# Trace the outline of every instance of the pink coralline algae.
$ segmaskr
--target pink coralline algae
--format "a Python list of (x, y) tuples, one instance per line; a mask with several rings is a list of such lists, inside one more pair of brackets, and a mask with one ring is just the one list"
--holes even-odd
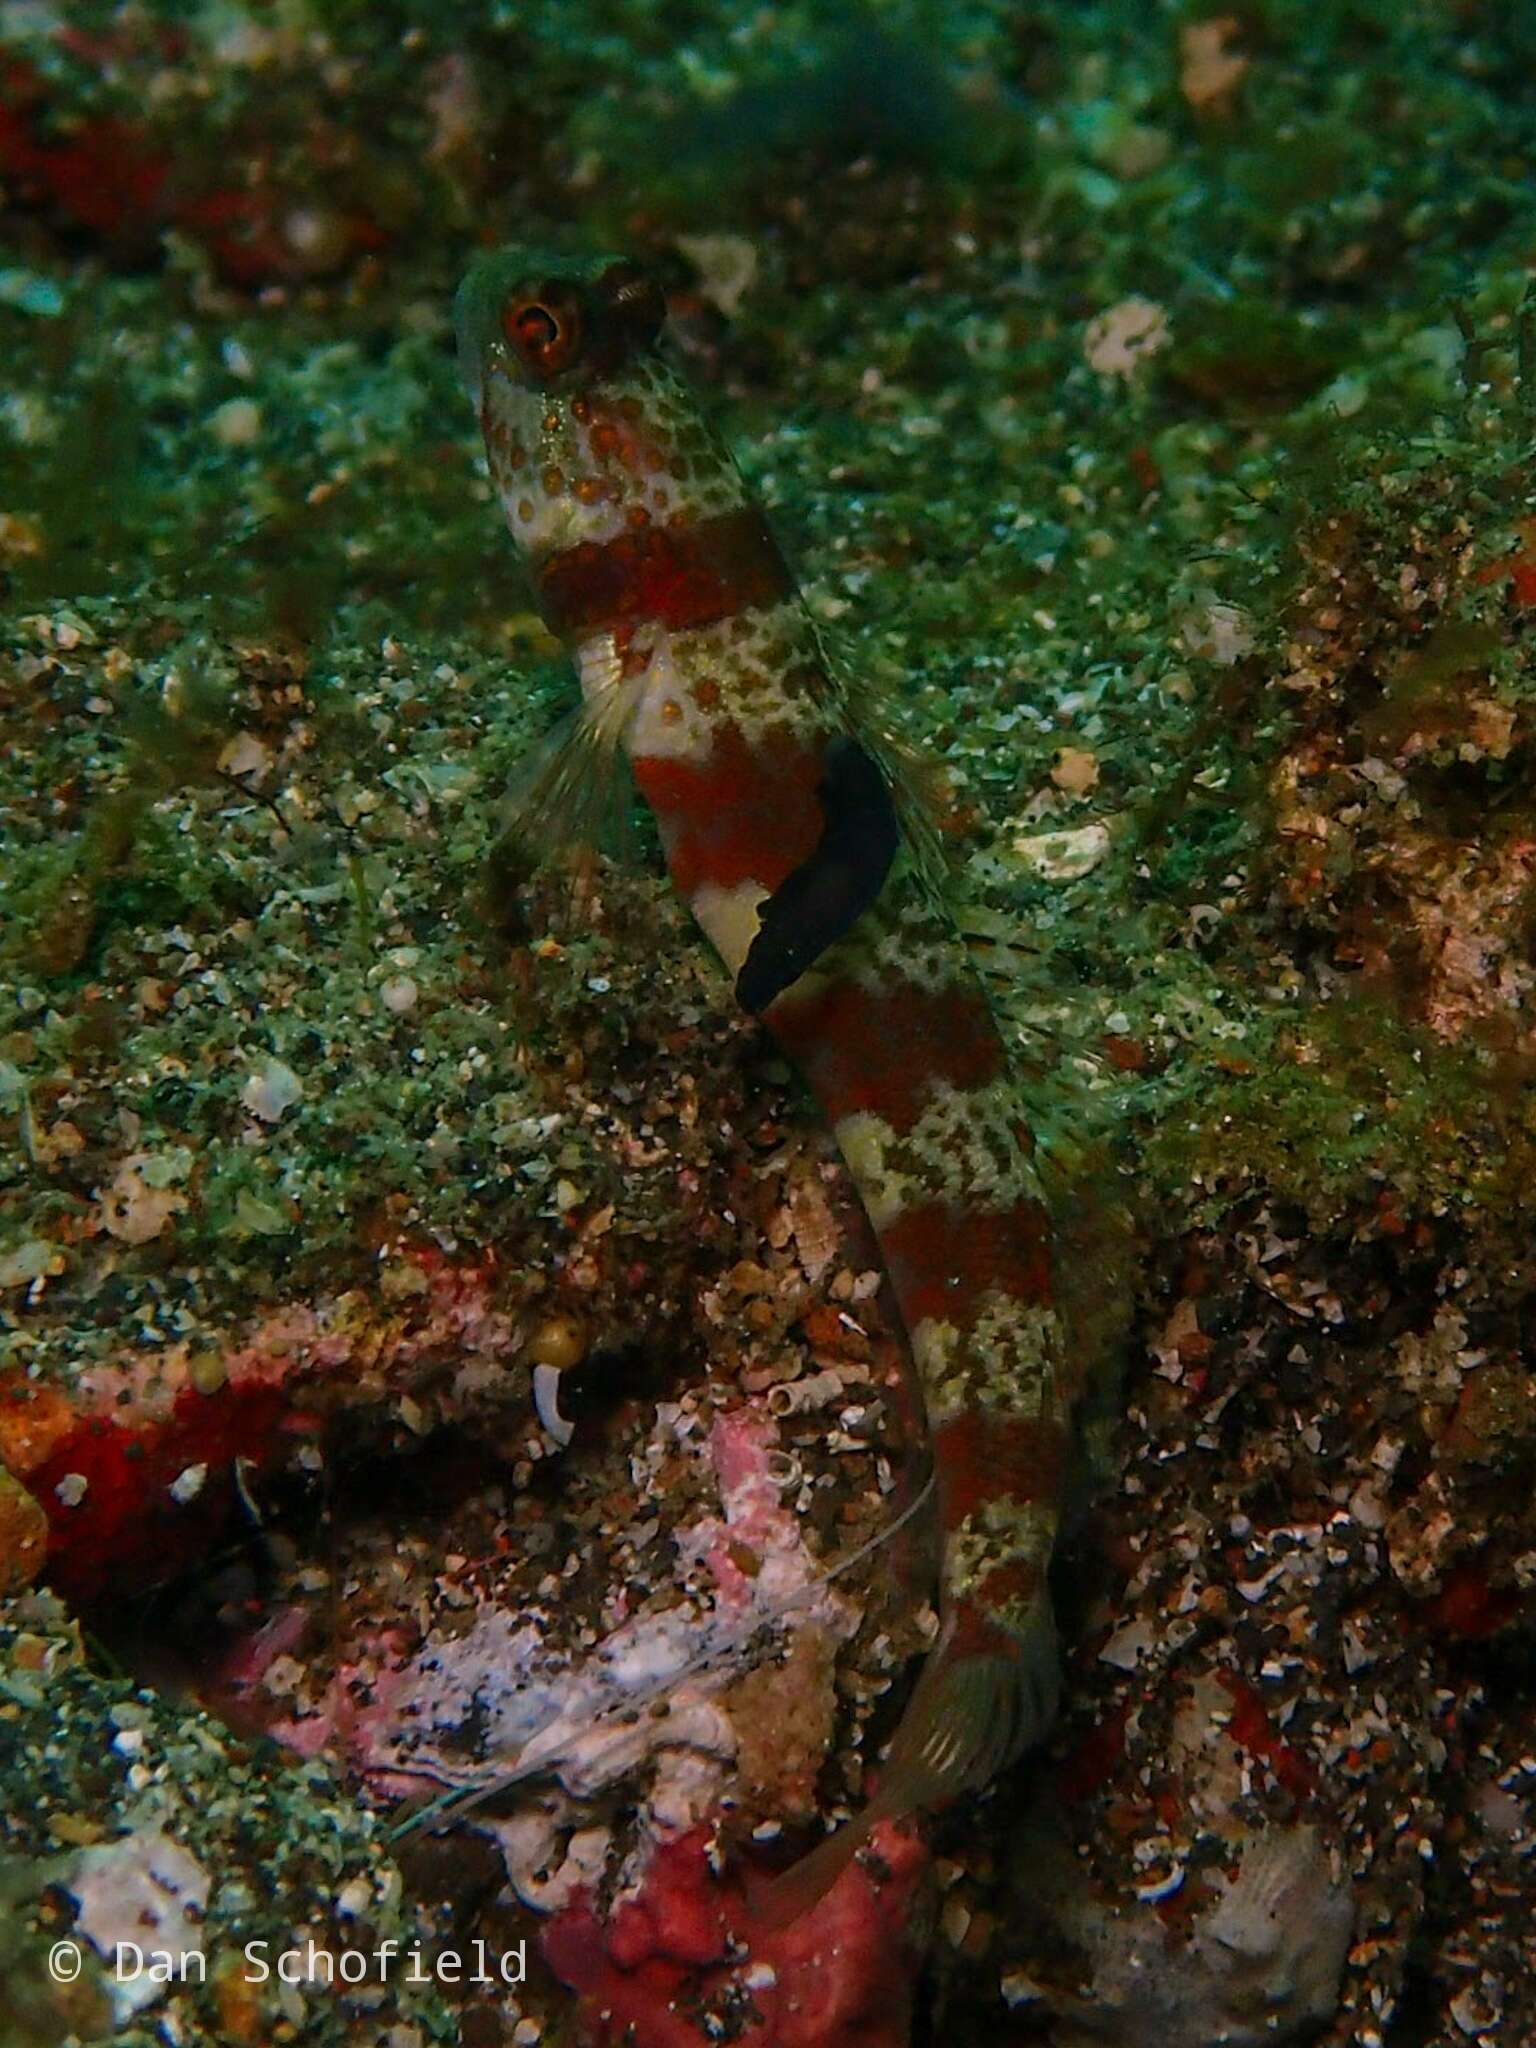
[(869, 1855), (846, 1869), (816, 1911), (776, 1930), (760, 1926), (738, 1876), (717, 1877), (711, 1855), (711, 1830), (702, 1827), (657, 1850), (637, 1896), (620, 1906), (606, 1926), (585, 1896), (554, 1917), (544, 1933), (544, 1954), (561, 1978), (579, 1993), (586, 2036), (594, 2044), (631, 2044), (631, 2048), (696, 2048), (729, 2034), (758, 2048), (901, 2048), (907, 2039), (910, 1991), (915, 1960), (906, 1929), (927, 1858), (915, 1835), (884, 1824), (875, 1830)]
[[(255, 1630), (234, 1643), (208, 1695), (229, 1717), (302, 1753), (340, 1759), (373, 1801), (469, 1794), (456, 1825), (477, 1835), (506, 1883), (503, 1898), (576, 1998), (588, 2040), (686, 2048), (720, 2036), (711, 2016), (762, 2048), (902, 2048), (915, 1955), (908, 1942), (929, 1854), (917, 1836), (883, 1827), (816, 1913), (781, 1927), (753, 1906), (766, 1844), (821, 1813), (819, 1786), (841, 1728), (836, 1678), (870, 1703), (889, 1685), (896, 1655), (883, 1582), (900, 1576), (870, 1564), (866, 1545), (888, 1564), (902, 1491), (838, 1504), (850, 1516), (831, 1551), (812, 1549), (799, 1496), (822, 1464), (828, 1489), (866, 1467), (865, 1447), (826, 1451), (827, 1416), (780, 1413), (782, 1380), (748, 1395), (704, 1375), (679, 1384), (676, 1398), (634, 1405), (609, 1441), (586, 1429), (560, 1460), (559, 1505), (548, 1511), (493, 1467), (419, 1537), (395, 1515), (351, 1532), (337, 1618), (301, 1569)], [(822, 1351), (820, 1374), (849, 1376), (841, 1414), (872, 1413), (882, 1368)]]
[(211, 1364), (180, 1345), (149, 1355), (139, 1352), (81, 1375), (72, 1396), (19, 1378), (0, 1381), (0, 1460), (34, 1497), (48, 1517), (47, 1577), (66, 1596), (85, 1603), (165, 1579), (200, 1559), (237, 1502), (239, 1477), (283, 1465), (322, 1434), (327, 1417), (341, 1407), (394, 1409), (413, 1401), (412, 1413), (460, 1417), (526, 1394), (526, 1378), (507, 1371), (521, 1349), (521, 1331), (493, 1301), (494, 1261), (452, 1263), (429, 1249), (402, 1258), (396, 1270), (407, 1282), (395, 1302), (351, 1292), (318, 1303), (276, 1309), (235, 1340)]

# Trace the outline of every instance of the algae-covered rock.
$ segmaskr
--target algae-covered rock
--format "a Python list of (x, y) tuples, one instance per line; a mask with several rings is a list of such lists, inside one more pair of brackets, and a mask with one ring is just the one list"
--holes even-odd
[[(91, 1670), (79, 1634), (55, 1599), (41, 1593), (12, 1599), (0, 1612), (0, 1866), (7, 1904), (4, 1941), (6, 2043), (163, 2038), (255, 2043), (283, 2037), (338, 2044), (376, 2041), (381, 2028), (408, 2027), (421, 2042), (453, 2040), (454, 2031), (427, 1972), (416, 1985), (375, 1962), (379, 1942), (418, 1948), (432, 1930), (415, 1916), (376, 1825), (324, 1767), (242, 1744), (208, 1715)], [(355, 1995), (332, 1987), (307, 1959), (309, 1942), (335, 1960), (348, 1950), (369, 1964)]]

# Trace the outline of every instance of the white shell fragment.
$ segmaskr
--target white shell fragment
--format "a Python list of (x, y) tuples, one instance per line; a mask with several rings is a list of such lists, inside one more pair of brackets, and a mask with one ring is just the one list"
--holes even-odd
[(1013, 850), (1026, 866), (1045, 880), (1075, 880), (1087, 874), (1104, 858), (1110, 847), (1110, 833), (1103, 823), (1091, 823), (1072, 830), (1016, 837), (1013, 842)]
[(553, 1440), (563, 1447), (568, 1446), (574, 1437), (574, 1428), (571, 1422), (560, 1413), (558, 1402), (559, 1368), (546, 1364), (535, 1365), (533, 1376), (533, 1392), (535, 1407), (540, 1423)]
[(296, 1074), (282, 1062), (274, 1058), (266, 1058), (249, 1076), (241, 1092), (241, 1101), (248, 1111), (263, 1122), (276, 1123), (303, 1096), (303, 1085)]
[[(142, 1827), (114, 1841), (80, 1851), (64, 1887), (77, 1902), (76, 1930), (110, 1963), (119, 1953), (119, 1944), (134, 1944), (142, 1953), (160, 1949), (181, 1960), (172, 1975), (180, 1976), (189, 1966), (185, 1959), (204, 1953), (203, 1924), (210, 1894), (210, 1880), (202, 1865), (181, 1844), (157, 1827)], [(107, 1971), (106, 1978), (117, 2025), (122, 2026), (139, 2010), (167, 1994), (168, 1976), (147, 1970)]]
[(180, 1505), (188, 1504), (200, 1494), (206, 1481), (209, 1468), (206, 1460), (185, 1467), (171, 1483), (168, 1490), (173, 1500)]

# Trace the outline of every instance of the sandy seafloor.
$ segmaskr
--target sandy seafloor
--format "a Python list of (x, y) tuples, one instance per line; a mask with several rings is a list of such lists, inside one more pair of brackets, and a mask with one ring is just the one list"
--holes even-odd
[[(826, 7), (639, 3), (60, 6), (0, 4), (0, 1933), (0, 2044), (560, 2042), (874, 2044), (1536, 2044), (1536, 1413), (1529, 1360), (1536, 811), (1533, 807), (1536, 17), (1480, 0)], [(570, 702), (569, 677), (517, 577), (456, 376), (448, 304), (472, 254), (510, 239), (635, 254), (668, 286), (674, 347), (762, 497), (832, 643), (933, 760), (959, 921), (984, 967), (1051, 1158), (1085, 1423), (1080, 1496), (1060, 1575), (1067, 1701), (1051, 1747), (870, 1874), (826, 1955), (620, 1958), (547, 1936), (582, 1896), (611, 1920), (663, 1844), (726, 1798), (721, 1868), (854, 1807), (932, 1616), (917, 1529), (823, 1581), (911, 1497), (921, 1434), (830, 1140), (673, 901), (645, 836), (579, 891), (497, 852), (503, 788)], [(363, 1996), (247, 1983), (232, 1958), (302, 1932), (325, 1946), (528, 1947), (517, 1990), (384, 1980)], [(388, 1839), (395, 1802), (561, 1721), (555, 1776), (451, 1836)], [(130, 1928), (205, 1953), (208, 1980), (114, 1986), (97, 1953)], [(576, 1428), (564, 1451), (533, 1402), (540, 1365)], [(821, 2019), (789, 2005), (796, 1969), (831, 1986)], [(56, 1940), (82, 1942), (79, 1983), (50, 1981)], [(628, 1697), (627, 1734), (595, 1753), (590, 1730)]]

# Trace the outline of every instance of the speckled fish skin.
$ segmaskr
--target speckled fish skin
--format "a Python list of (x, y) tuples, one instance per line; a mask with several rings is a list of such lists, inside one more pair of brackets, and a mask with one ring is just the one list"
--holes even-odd
[[(491, 473), (547, 621), (572, 649), (594, 746), (623, 744), (658, 824), (672, 878), (733, 976), (740, 976), (774, 898), (773, 933), (831, 845), (847, 861), (847, 839), (823, 813), (846, 775), (853, 719), (783, 559), (735, 464), (656, 345), (665, 307), (657, 285), (619, 258), (561, 259), (511, 250), (477, 265), (459, 293), (457, 313), (466, 380), (479, 407)], [(906, 1812), (981, 1785), (1043, 1733), (1054, 1713), (1057, 1660), (1047, 1581), (1067, 1439), (1047, 1213), (1001, 1039), (978, 979), (910, 844), (887, 845), (867, 889), (836, 876), (819, 897), (848, 906), (817, 958), (763, 1005), (764, 1021), (818, 1094), (875, 1228), (923, 1384), (938, 1477), (944, 1538), (941, 1637), (912, 1696), (870, 1813)]]

